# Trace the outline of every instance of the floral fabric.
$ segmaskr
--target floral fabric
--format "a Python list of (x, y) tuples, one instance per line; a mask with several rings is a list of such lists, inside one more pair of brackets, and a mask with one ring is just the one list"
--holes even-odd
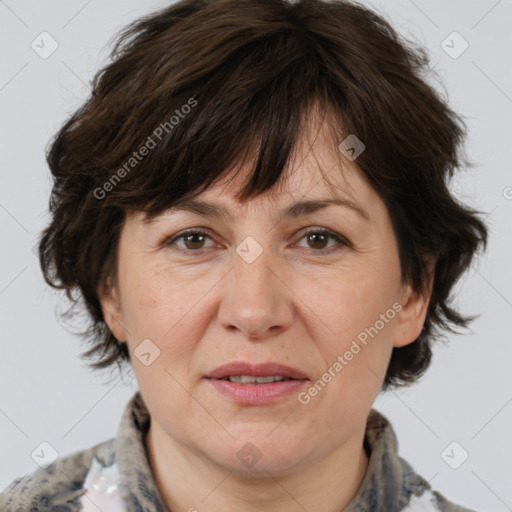
[[(157, 488), (149, 463), (144, 441), (150, 422), (150, 417), (139, 390), (129, 401), (124, 410), (116, 437), (87, 449), (58, 459), (46, 469), (40, 468), (29, 474), (15, 479), (0, 495), (0, 512), (98, 512), (98, 508), (105, 512), (171, 512), (165, 506)], [(429, 483), (414, 471), (410, 465), (398, 455), (396, 435), (387, 418), (372, 408), (367, 421), (365, 444), (370, 455), (368, 470), (356, 495), (344, 512), (475, 512), (450, 502), (441, 494), (432, 490)]]

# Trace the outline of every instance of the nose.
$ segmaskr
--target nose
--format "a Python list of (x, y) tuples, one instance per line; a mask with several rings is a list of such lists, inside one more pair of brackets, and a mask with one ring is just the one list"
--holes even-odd
[(244, 336), (253, 340), (263, 340), (276, 335), (287, 329), (291, 325), (293, 318), (293, 305), (292, 300), (293, 294), (286, 285), (286, 272), (273, 255), (272, 250), (264, 250), (252, 262), (241, 250), (242, 257), (237, 252), (233, 258), (233, 267), (224, 280), (222, 287), (222, 297), (218, 313), (218, 317), (222, 326), (231, 331), (238, 330)]

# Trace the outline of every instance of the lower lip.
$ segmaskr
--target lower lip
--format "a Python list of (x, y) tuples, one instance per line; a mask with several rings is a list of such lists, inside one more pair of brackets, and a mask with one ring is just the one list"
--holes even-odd
[(251, 405), (261, 405), (274, 403), (284, 398), (297, 393), (303, 387), (307, 380), (292, 380), (276, 382), (264, 384), (242, 384), (234, 383), (228, 380), (212, 379), (206, 379), (214, 388), (223, 395), (231, 399), (240, 404)]

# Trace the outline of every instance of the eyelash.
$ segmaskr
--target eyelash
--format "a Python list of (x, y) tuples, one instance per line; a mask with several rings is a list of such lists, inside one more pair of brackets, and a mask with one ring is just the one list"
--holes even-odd
[[(300, 240), (312, 234), (318, 234), (331, 237), (333, 239), (341, 245), (345, 247), (351, 247), (350, 243), (340, 235), (326, 229), (314, 229), (303, 234)], [(192, 229), (180, 233), (164, 242), (163, 246), (171, 246), (177, 241), (191, 235), (200, 235), (211, 239), (211, 237), (208, 233)], [(316, 254), (328, 254), (340, 249), (337, 247), (332, 247), (328, 249), (318, 249), (320, 250), (311, 249), (309, 253)], [(202, 249), (194, 250), (179, 248), (182, 252), (201, 254), (208, 249)]]

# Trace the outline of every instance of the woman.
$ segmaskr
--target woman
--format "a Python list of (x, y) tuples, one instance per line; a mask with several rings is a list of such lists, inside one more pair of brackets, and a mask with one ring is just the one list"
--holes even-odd
[(346, 0), (182, 0), (127, 27), (115, 43), (111, 62), (94, 79), (92, 96), (62, 127), (48, 151), (48, 163), (55, 179), (50, 204), (52, 219), (40, 240), (40, 261), (47, 284), (68, 292), (79, 291), (92, 321), (87, 336), (93, 346), (83, 357), (95, 359), (92, 368), (132, 365), (140, 389), (126, 406), (116, 438), (63, 458), (13, 482), (0, 496), (0, 510), (255, 511), (469, 511), (436, 492), (398, 453), (397, 440), (389, 421), (371, 406), (380, 391), (414, 383), (430, 365), (432, 342), (443, 332), (471, 321), (451, 307), (450, 291), (488, 239), (486, 228), (475, 212), (453, 199), (446, 184), (462, 162), (460, 150), (465, 134), (464, 123), (420, 76), (429, 66), (425, 51), (401, 40), (389, 24), (370, 10)]

